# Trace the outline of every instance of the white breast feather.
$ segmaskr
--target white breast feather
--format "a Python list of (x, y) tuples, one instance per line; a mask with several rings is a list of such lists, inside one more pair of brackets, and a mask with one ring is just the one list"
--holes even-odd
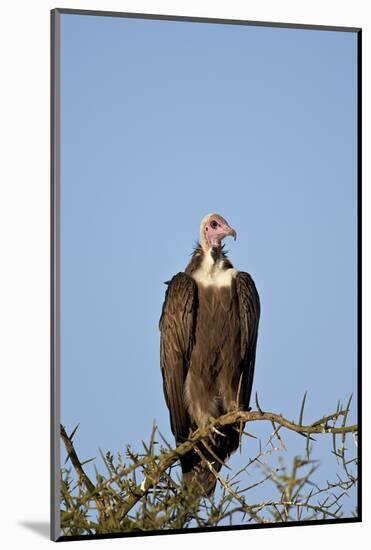
[(198, 283), (200, 283), (206, 287), (213, 285), (218, 288), (230, 286), (232, 279), (237, 275), (237, 270), (233, 268), (223, 269), (223, 260), (216, 261), (215, 263), (211, 255), (211, 251), (208, 251), (204, 257), (200, 267), (192, 274), (194, 280)]

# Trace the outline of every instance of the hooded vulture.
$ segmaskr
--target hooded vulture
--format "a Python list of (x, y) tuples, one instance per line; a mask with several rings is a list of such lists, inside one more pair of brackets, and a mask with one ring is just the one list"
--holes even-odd
[[(184, 272), (179, 272), (168, 283), (160, 321), (160, 359), (165, 399), (169, 410), (171, 426), (177, 445), (189, 437), (190, 432), (207, 424), (209, 420), (234, 410), (249, 410), (249, 406), (253, 380), (260, 310), (259, 295), (250, 274), (235, 269), (226, 254), (221, 243), (226, 236), (236, 237), (236, 233), (222, 216), (214, 213), (203, 217), (200, 228), (200, 239)], [(216, 430), (206, 447), (202, 444), (181, 458), (184, 486), (191, 486), (202, 495), (209, 496), (215, 491), (216, 475), (225, 461), (239, 446), (239, 426), (230, 425)]]

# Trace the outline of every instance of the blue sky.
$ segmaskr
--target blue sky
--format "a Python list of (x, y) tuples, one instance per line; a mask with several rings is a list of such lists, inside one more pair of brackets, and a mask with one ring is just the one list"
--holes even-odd
[[(185, 268), (198, 234), (200, 220), (207, 212), (217, 211), (237, 230), (238, 240), (226, 242), (235, 267), (252, 275), (260, 293), (262, 308), (254, 385), (263, 408), (297, 419), (303, 392), (308, 391), (305, 419), (313, 421), (336, 408), (338, 398), (345, 402), (351, 392), (356, 392), (356, 37), (354, 33), (62, 15), (61, 93), (61, 421), (70, 429), (80, 422), (75, 444), (82, 460), (98, 455), (98, 447), (116, 452), (129, 443), (139, 449), (141, 440), (148, 438), (154, 418), (169, 441), (171, 436), (159, 365), (159, 320), (165, 289), (163, 282)], [(324, 437), (315, 444), (313, 457), (324, 461), (320, 479), (333, 477), (334, 459), (328, 455), (332, 442)], [(303, 449), (303, 439), (287, 434), (289, 458)], [(271, 428), (258, 423), (248, 428), (263, 439)], [(250, 455), (237, 455), (231, 461), (236, 466)]]

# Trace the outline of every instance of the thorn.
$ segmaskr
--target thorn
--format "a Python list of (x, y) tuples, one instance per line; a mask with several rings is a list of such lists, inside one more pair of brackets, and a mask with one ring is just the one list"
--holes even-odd
[(212, 427), (212, 431), (213, 431), (219, 435), (223, 437), (227, 437), (226, 435), (222, 433), (214, 427)]
[(259, 404), (257, 391), (255, 394), (255, 399), (257, 408), (259, 412), (259, 413), (264, 414), (264, 413), (261, 408)]
[(299, 418), (299, 422), (298, 422), (300, 426), (302, 426), (305, 403), (307, 395), (307, 391), (305, 391), (301, 406), (301, 408)]

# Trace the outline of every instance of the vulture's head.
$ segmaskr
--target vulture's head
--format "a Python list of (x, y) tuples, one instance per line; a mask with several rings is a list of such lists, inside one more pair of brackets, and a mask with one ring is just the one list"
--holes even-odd
[(200, 242), (203, 249), (208, 250), (212, 248), (221, 246), (221, 241), (227, 236), (233, 236), (236, 240), (236, 232), (220, 214), (212, 213), (204, 217), (201, 222), (200, 229)]

